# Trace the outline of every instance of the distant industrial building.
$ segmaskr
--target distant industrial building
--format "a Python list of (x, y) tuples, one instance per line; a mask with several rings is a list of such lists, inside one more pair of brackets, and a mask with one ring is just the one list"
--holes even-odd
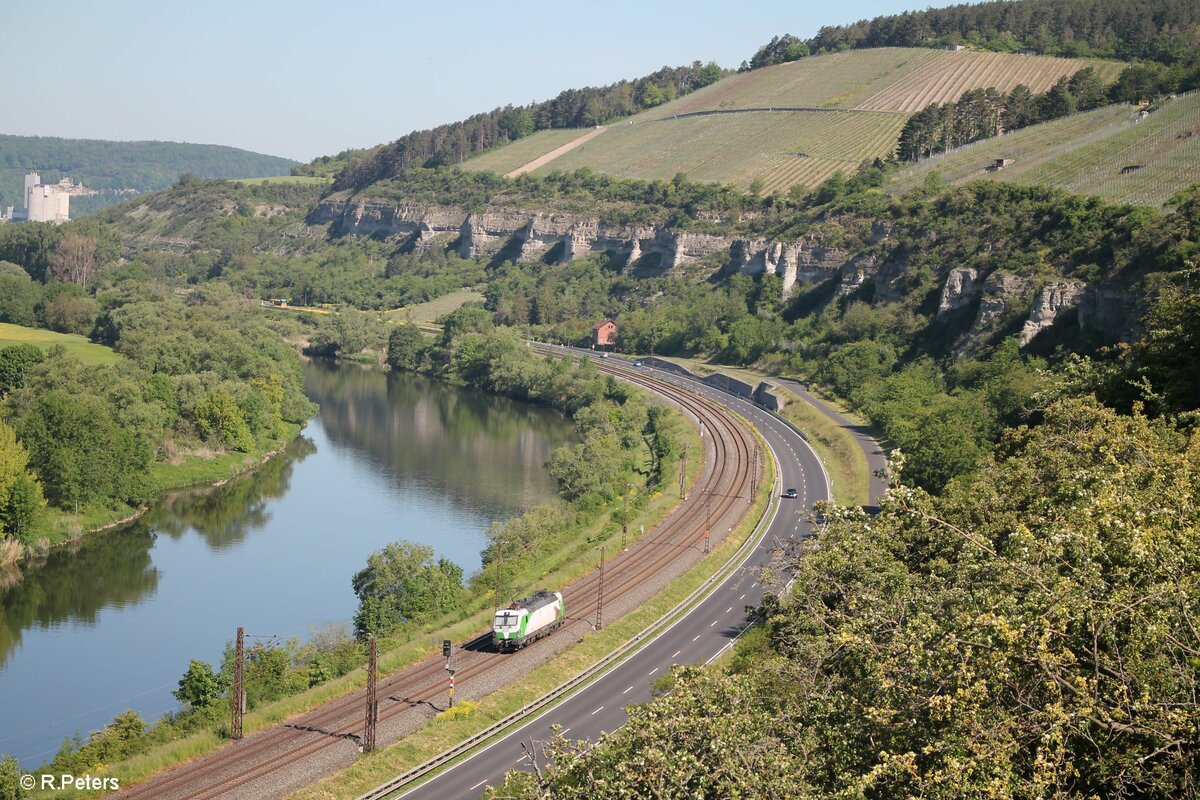
[(9, 221), (51, 222), (59, 224), (69, 221), (69, 207), (71, 195), (90, 193), (81, 185), (77, 186), (68, 178), (64, 178), (56, 184), (43, 185), (39, 174), (35, 172), (26, 173), (24, 181), (23, 208), (17, 211), (11, 206), (6, 209), (3, 219)]

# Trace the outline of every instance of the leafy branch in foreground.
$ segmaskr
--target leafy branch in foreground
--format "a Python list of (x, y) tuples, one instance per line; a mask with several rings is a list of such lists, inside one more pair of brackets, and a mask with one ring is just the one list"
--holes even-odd
[(630, 723), (588, 753), (561, 739), (548, 745), (554, 764), (536, 777), (513, 775), (495, 796), (541, 798), (657, 796), (926, 797), (1194, 797), (1200, 718), (1200, 434), (1180, 432), (1170, 420), (1121, 415), (1087, 400), (1072, 399), (1050, 406), (1040, 427), (1013, 429), (975, 476), (952, 482), (940, 498), (901, 485), (890, 492), (879, 515), (829, 507), (819, 537), (791, 564), (798, 570), (794, 587), (782, 605), (770, 607), (764, 636), (751, 637), (725, 671), (680, 670), (671, 695), (632, 710)]

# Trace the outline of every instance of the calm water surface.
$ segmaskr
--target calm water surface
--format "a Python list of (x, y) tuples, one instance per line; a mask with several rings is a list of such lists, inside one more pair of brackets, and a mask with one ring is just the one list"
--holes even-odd
[(144, 521), (126, 529), (90, 537), (74, 552), (59, 551), (0, 591), (0, 753), (13, 753), (29, 768), (50, 759), (67, 735), (97, 730), (127, 707), (151, 719), (178, 707), (170, 693), (192, 657), (215, 663), (240, 624), (253, 634), (305, 637), (315, 626), (349, 621), (357, 605), (349, 581), (371, 552), (398, 538), (426, 543), (470, 572), (477, 568), (487, 526), (553, 496), (553, 486), (543, 466), (553, 449), (571, 438), (571, 424), (553, 412), (453, 388), (426, 379), (315, 362), (306, 366), (306, 389), (322, 410), (288, 452), (249, 476), (220, 488), (181, 494), (163, 502)]

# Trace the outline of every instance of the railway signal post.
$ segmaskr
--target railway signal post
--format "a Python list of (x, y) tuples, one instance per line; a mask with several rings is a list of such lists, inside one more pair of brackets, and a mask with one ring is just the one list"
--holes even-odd
[(451, 661), (452, 651), (452, 640), (443, 640), (443, 656), (446, 660), (445, 668), (449, 675), (449, 694), (448, 707), (452, 708), (454, 704), (454, 677), (455, 671), (452, 667)]

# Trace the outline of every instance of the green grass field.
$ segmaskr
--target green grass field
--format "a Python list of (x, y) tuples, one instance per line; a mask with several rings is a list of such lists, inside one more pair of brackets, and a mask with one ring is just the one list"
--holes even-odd
[(404, 307), (385, 312), (385, 316), (391, 320), (399, 322), (409, 322), (419, 325), (425, 325), (469, 302), (483, 302), (484, 296), (480, 293), (471, 289), (461, 289), (427, 302)]
[[(582, 167), (625, 178), (668, 179), (681, 172), (693, 180), (728, 183), (744, 189), (760, 178), (766, 193), (785, 191), (794, 185), (815, 186), (838, 170), (850, 173), (865, 159), (890, 156), (907, 116), (933, 102), (956, 100), (967, 88), (994, 87), (1005, 92), (1022, 82), (1036, 92), (1049, 88), (1057, 79), (1090, 65), (1107, 80), (1113, 79), (1123, 66), (1117, 62), (966, 51), (953, 52), (920, 48), (880, 48), (823, 55), (732, 76), (684, 97), (612, 124), (601, 135), (547, 163), (535, 172), (572, 171)], [(508, 173), (586, 132), (579, 129), (541, 132), (467, 161), (464, 168)], [(825, 109), (830, 111), (756, 112), (675, 118), (686, 113), (782, 107)]]
[(107, 347), (89, 342), (84, 336), (59, 333), (47, 330), (30, 328), (6, 323), (0, 323), (0, 348), (18, 344), (33, 344), (45, 350), (54, 345), (63, 345), (69, 354), (88, 364), (102, 364), (119, 362), (122, 357)]
[[(1127, 105), (1110, 106), (1023, 129), (1002, 137), (990, 139), (930, 159), (902, 171), (889, 182), (889, 191), (901, 192), (922, 184), (933, 170), (947, 183), (963, 183), (977, 178), (1053, 186), (1086, 195), (1097, 195), (1113, 201), (1141, 205), (1161, 205), (1182, 188), (1200, 182), (1200, 91), (1168, 101), (1139, 123), (1136, 109)], [(1012, 161), (1001, 170), (990, 172), (986, 168), (1001, 157)]]

